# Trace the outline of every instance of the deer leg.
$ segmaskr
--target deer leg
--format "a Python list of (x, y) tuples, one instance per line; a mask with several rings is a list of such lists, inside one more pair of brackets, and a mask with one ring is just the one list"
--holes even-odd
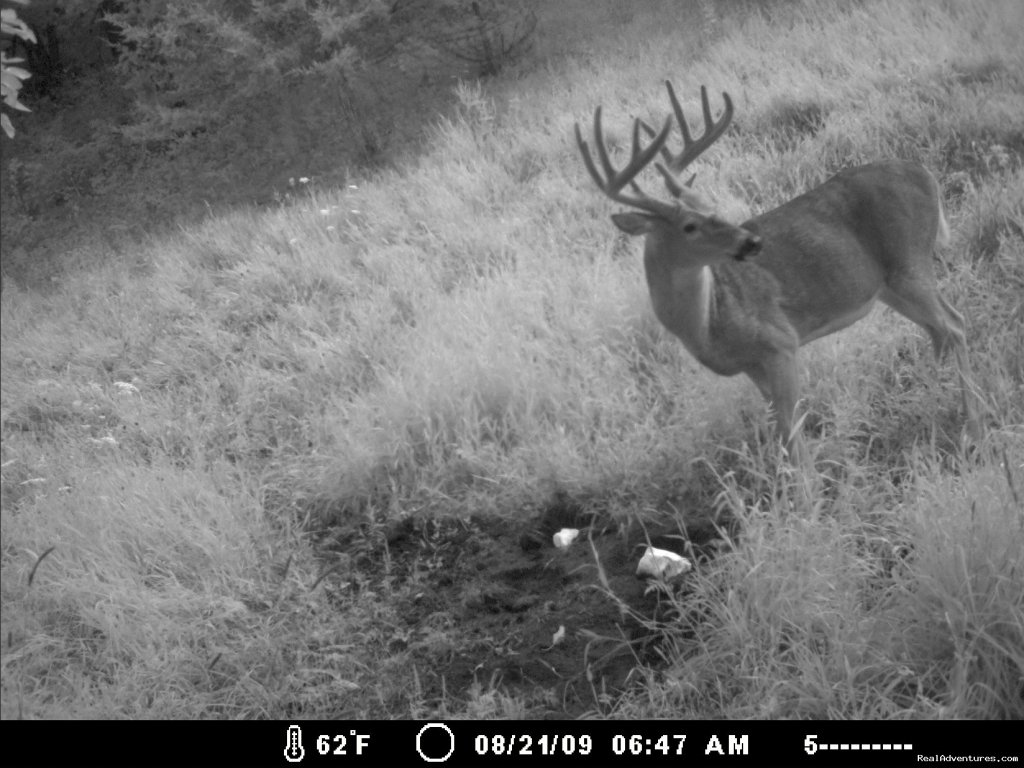
[(796, 405), (799, 398), (799, 373), (795, 351), (782, 350), (774, 352), (763, 360), (757, 368), (747, 371), (747, 375), (751, 378), (769, 404), (773, 412), (779, 436), (791, 454), (799, 447), (799, 435), (793, 432)]
[(967, 434), (974, 442), (981, 441), (983, 431), (974, 401), (977, 396), (972, 385), (964, 322), (963, 316), (931, 286), (927, 286), (913, 281), (908, 281), (895, 287), (889, 286), (879, 295), (882, 301), (926, 330), (930, 335), (936, 360), (940, 362), (952, 352), (961, 390), (961, 397)]
[[(953, 340), (952, 349), (961, 389), (962, 406), (964, 411), (967, 434), (974, 443), (980, 442), (984, 435), (983, 425), (978, 412), (981, 399), (974, 386), (970, 366), (965, 330), (965, 324), (963, 316), (941, 296), (937, 294), (938, 301), (945, 312), (950, 325), (955, 331), (946, 337)], [(941, 358), (948, 350), (948, 345), (941, 348), (933, 336), (933, 345), (937, 358)]]

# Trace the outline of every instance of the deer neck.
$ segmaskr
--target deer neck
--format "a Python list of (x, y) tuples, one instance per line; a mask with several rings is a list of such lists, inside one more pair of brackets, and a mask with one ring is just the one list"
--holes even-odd
[(654, 312), (663, 325), (679, 338), (694, 356), (703, 361), (712, 351), (709, 346), (710, 327), (714, 310), (715, 275), (709, 266), (685, 267), (660, 265), (654, 258), (645, 257), (645, 269)]

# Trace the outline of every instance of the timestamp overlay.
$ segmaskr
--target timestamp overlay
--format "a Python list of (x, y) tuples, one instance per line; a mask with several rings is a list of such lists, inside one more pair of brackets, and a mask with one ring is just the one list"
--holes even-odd
[(5, 722), (5, 764), (15, 766), (283, 766), (376, 765), (382, 762), (410, 766), (575, 766), (718, 765), (775, 766), (892, 766), (966, 764), (1021, 766), (1024, 744), (1018, 724), (992, 722), (654, 721), (593, 720), (529, 721), (297, 721), (249, 722), (105, 722)]

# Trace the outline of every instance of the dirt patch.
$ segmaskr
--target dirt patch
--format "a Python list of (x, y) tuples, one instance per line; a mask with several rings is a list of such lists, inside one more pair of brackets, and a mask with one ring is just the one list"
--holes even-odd
[[(409, 695), (409, 681), (415, 681), (417, 699), (429, 708), (466, 701), (473, 691), (500, 691), (526, 707), (526, 717), (573, 717), (603, 708), (627, 687), (636, 666), (657, 662), (657, 634), (644, 626), (658, 613), (658, 592), (645, 593), (646, 583), (635, 577), (636, 564), (647, 542), (700, 559), (719, 533), (707, 519), (680, 526), (674, 509), (655, 524), (638, 525), (588, 513), (562, 496), (524, 522), (477, 516), (468, 519), (408, 516), (384, 532), (384, 541), (352, 562), (372, 592), (385, 581), (395, 600), (385, 643), (390, 655), (380, 672), (406, 685), (390, 688), (393, 699)], [(565, 553), (554, 548), (551, 536), (562, 527), (581, 528), (581, 535)], [(377, 716), (394, 716), (409, 705), (392, 699)]]

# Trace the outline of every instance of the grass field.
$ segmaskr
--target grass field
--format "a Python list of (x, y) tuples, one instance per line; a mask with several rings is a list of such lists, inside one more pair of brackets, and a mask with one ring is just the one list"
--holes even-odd
[[(314, 188), (289, 207), (210, 218), (130, 253), (69, 254), (90, 266), (39, 293), (5, 284), (2, 299), (2, 718), (477, 717), (1024, 718), (1024, 7), (1018, 2), (565, 3), (545, 4), (536, 61), (485, 85), (460, 85), (457, 113), (440, 121), (423, 156), (343, 189)], [(763, 402), (746, 379), (722, 379), (701, 368), (651, 315), (637, 242), (621, 237), (608, 219), (614, 209), (587, 178), (571, 135), (603, 103), (607, 136), (622, 144), (633, 116), (662, 121), (668, 77), (694, 114), (699, 84), (734, 97), (735, 125), (699, 163), (697, 184), (737, 220), (780, 204), (845, 166), (891, 156), (925, 162), (940, 180), (953, 235), (937, 264), (943, 294), (968, 317), (971, 357), (988, 427), (984, 443), (964, 451), (955, 372), (935, 363), (922, 330), (881, 307), (856, 326), (804, 350), (805, 433), (815, 469), (780, 469)], [(633, 577), (638, 545), (650, 539), (689, 553), (697, 564), (681, 591), (645, 594)], [(585, 542), (558, 556), (549, 535), (567, 523), (588, 529)]]

